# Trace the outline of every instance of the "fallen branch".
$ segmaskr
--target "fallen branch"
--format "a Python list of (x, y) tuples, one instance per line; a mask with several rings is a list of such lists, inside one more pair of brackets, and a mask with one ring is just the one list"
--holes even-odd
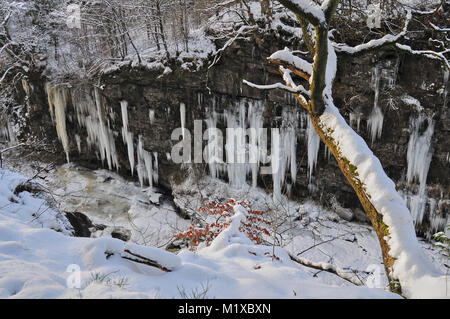
[(334, 274), (343, 279), (355, 285), (359, 286), (363, 286), (364, 284), (360, 279), (350, 275), (349, 273), (342, 269), (334, 265), (328, 263), (322, 262), (313, 262), (300, 257), (296, 257), (290, 254), (289, 255), (292, 261), (296, 262), (301, 265), (322, 271), (325, 271)]
[[(120, 256), (123, 258), (130, 261), (138, 263), (157, 268), (165, 272), (170, 272), (173, 271), (161, 265), (157, 262), (153, 260), (147, 258), (134, 253), (127, 249), (125, 249), (123, 254)], [(132, 256), (126, 256), (128, 255), (126, 254), (130, 255)]]

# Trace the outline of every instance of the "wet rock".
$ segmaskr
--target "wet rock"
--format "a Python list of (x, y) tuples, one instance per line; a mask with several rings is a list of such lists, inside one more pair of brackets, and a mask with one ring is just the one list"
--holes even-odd
[(65, 212), (65, 215), (69, 222), (72, 226), (73, 230), (73, 235), (76, 237), (91, 237), (92, 233), (99, 230), (103, 230), (107, 227), (105, 225), (93, 224), (89, 217), (82, 213), (78, 212)]
[(73, 234), (74, 234), (75, 237), (90, 237), (91, 235), (91, 230), (94, 226), (89, 218), (85, 215), (81, 213), (77, 212), (66, 212), (65, 215), (68, 220), (72, 226), (74, 230)]
[(128, 230), (124, 228), (115, 227), (111, 232), (111, 237), (114, 238), (119, 239), (126, 242), (130, 240), (131, 236), (131, 232)]

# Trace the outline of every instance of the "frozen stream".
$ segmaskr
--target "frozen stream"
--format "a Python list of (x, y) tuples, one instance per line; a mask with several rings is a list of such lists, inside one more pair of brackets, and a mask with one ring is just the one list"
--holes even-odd
[(81, 212), (90, 218), (94, 224), (105, 225), (105, 229), (95, 231), (91, 237), (109, 237), (114, 231), (130, 236), (131, 241), (141, 244), (161, 247), (166, 245), (172, 238), (173, 234), (188, 227), (191, 223), (181, 218), (176, 214), (175, 209), (168, 201), (162, 200), (162, 194), (155, 188), (142, 189), (136, 183), (127, 181), (116, 174), (106, 170), (100, 170), (92, 171), (70, 165), (63, 165), (54, 174), (48, 176), (48, 184), (60, 205), (59, 210), (67, 212)]

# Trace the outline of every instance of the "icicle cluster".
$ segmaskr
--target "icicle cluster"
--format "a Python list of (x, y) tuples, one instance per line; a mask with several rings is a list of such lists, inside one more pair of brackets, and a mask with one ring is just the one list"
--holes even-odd
[(153, 187), (153, 182), (158, 183), (158, 163), (157, 152), (153, 153), (155, 160), (155, 169), (153, 169), (153, 162), (152, 153), (147, 151), (143, 147), (143, 139), (141, 135), (139, 137), (137, 154), (138, 156), (138, 160), (137, 169), (138, 177), (141, 187), (144, 187), (144, 182), (148, 182), (149, 187)]
[[(119, 168), (119, 164), (115, 141), (116, 134), (111, 127), (111, 121), (115, 121), (116, 115), (112, 108), (107, 108), (100, 93), (98, 88), (94, 88), (91, 92), (84, 90), (75, 90), (72, 94), (67, 88), (60, 86), (52, 86), (47, 82), (46, 89), (51, 117), (55, 124), (59, 138), (63, 146), (69, 161), (69, 142), (66, 125), (66, 109), (69, 96), (71, 96), (71, 100), (75, 110), (79, 126), (86, 129), (87, 135), (86, 142), (89, 148), (97, 147), (99, 158), (104, 162), (106, 161), (109, 169)], [(122, 139), (128, 150), (128, 157), (132, 175), (136, 167), (139, 180), (143, 187), (146, 181), (151, 186), (158, 181), (158, 154), (149, 152), (144, 149), (142, 137), (140, 135), (137, 147), (137, 165), (135, 162), (135, 147), (133, 135), (129, 128), (128, 107), (128, 101), (120, 101), (122, 120)], [(79, 135), (75, 133), (75, 140), (79, 154), (83, 151), (81, 146), (82, 142)], [(151, 124), (154, 119), (154, 111), (150, 110), (149, 114)]]
[(17, 139), (15, 134), (10, 123), (9, 119), (6, 116), (0, 123), (0, 138), (4, 139), (7, 142), (11, 145), (15, 144), (17, 143)]
[(67, 162), (70, 162), (69, 155), (69, 142), (66, 125), (66, 113), (68, 93), (68, 89), (63, 86), (56, 86), (52, 87), (49, 83), (46, 87), (48, 97), (48, 101), (51, 113), (56, 125), (57, 135), (62, 144), (64, 150), (66, 154)]
[[(426, 187), (427, 177), (432, 157), (431, 146), (432, 138), (434, 131), (434, 122), (431, 117), (421, 114), (417, 117), (411, 117), (410, 124), (411, 133), (408, 145), (407, 158), (407, 172), (406, 179), (408, 183), (418, 182), (419, 184), (417, 195), (407, 195), (407, 203), (409, 207), (416, 224), (417, 225), (421, 224), (424, 216), (428, 200), (426, 192)], [(426, 127), (426, 129), (422, 132), (420, 130)]]
[[(79, 91), (72, 93), (66, 88), (61, 86), (52, 87), (48, 82), (46, 88), (50, 112), (57, 129), (58, 136), (63, 146), (69, 161), (69, 142), (66, 124), (66, 110), (69, 97), (71, 94), (71, 100), (76, 112), (78, 124), (86, 129), (87, 133), (87, 138), (86, 142), (89, 148), (96, 146), (99, 154), (102, 161), (106, 161), (109, 169), (118, 168), (119, 166), (115, 145), (114, 134), (110, 126), (109, 120), (107, 117), (103, 101), (97, 88), (95, 88), (92, 96), (91, 92)], [(75, 141), (77, 145), (78, 152), (81, 153), (81, 138), (75, 134)]]
[(355, 127), (355, 123), (356, 125), (356, 130), (359, 134), (360, 130), (361, 115), (363, 115), (359, 112), (352, 112), (349, 114), (350, 126)]
[[(282, 111), (279, 128), (263, 128), (265, 105), (262, 101), (245, 100), (243, 99), (228, 109), (224, 110), (223, 116), (216, 111), (215, 100), (211, 111), (208, 110), (209, 116), (206, 120), (207, 130), (205, 135), (208, 139), (208, 143), (205, 149), (210, 175), (215, 178), (220, 177), (227, 177), (230, 184), (234, 187), (240, 188), (247, 185), (247, 178), (251, 176), (251, 185), (256, 188), (258, 176), (268, 174), (272, 175), (273, 187), (273, 194), (275, 199), (280, 199), (283, 186), (289, 192), (296, 180), (297, 172), (297, 140), (300, 135), (304, 136), (307, 145), (309, 174), (310, 180), (316, 164), (320, 145), (320, 138), (310, 123), (307, 113), (285, 107)], [(221, 132), (217, 130), (218, 122), (223, 118), (227, 129), (225, 145), (225, 157), (222, 149), (223, 137)], [(198, 103), (204, 103), (204, 98), (199, 96)], [(291, 182), (286, 178), (289, 173)], [(270, 141), (270, 150), (267, 149)]]

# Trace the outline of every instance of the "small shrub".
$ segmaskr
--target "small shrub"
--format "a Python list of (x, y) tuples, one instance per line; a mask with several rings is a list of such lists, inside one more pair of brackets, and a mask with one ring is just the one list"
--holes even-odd
[(256, 244), (261, 244), (263, 235), (271, 236), (266, 227), (271, 227), (271, 222), (264, 218), (264, 212), (262, 211), (253, 210), (251, 206), (243, 200), (238, 202), (233, 199), (229, 199), (227, 203), (220, 204), (212, 203), (208, 203), (203, 207), (199, 207), (199, 212), (207, 214), (217, 219), (214, 222), (208, 223), (204, 226), (196, 226), (193, 223), (187, 231), (174, 235), (174, 237), (190, 241), (192, 245), (196, 247), (202, 242), (206, 242), (207, 246), (226, 228), (231, 224), (231, 218), (234, 214), (233, 206), (240, 205), (247, 210), (247, 215), (241, 222), (239, 230), (244, 233)]

